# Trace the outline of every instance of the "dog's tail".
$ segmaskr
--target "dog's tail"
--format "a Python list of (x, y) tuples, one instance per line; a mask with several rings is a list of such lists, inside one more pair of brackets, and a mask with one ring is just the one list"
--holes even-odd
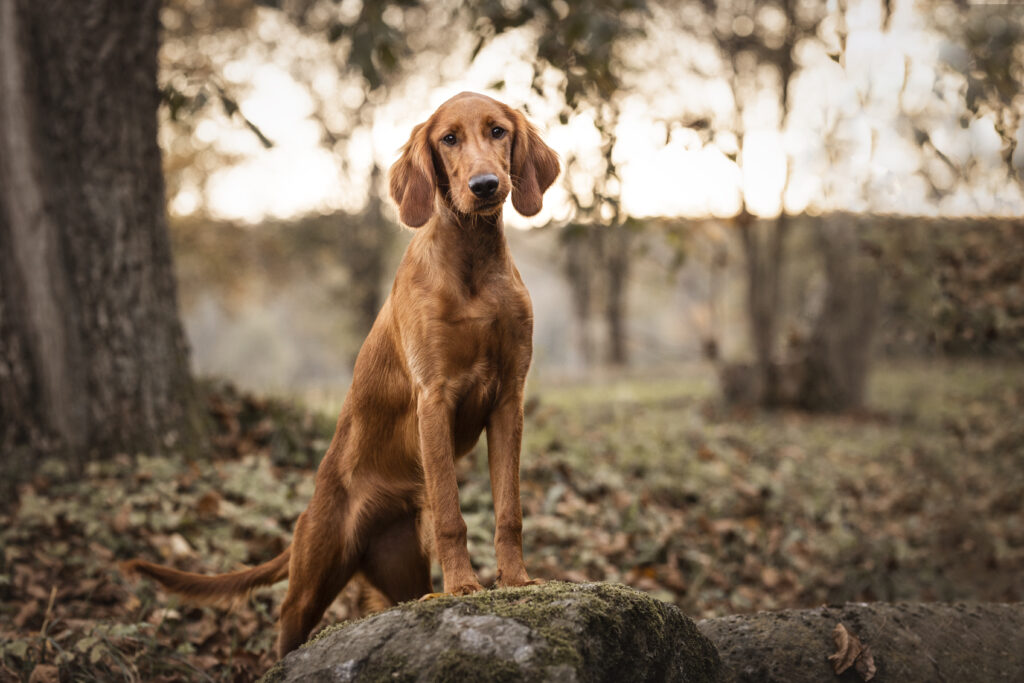
[(183, 571), (137, 559), (120, 563), (120, 570), (127, 575), (141, 575), (153, 579), (170, 592), (177, 594), (191, 602), (201, 604), (229, 604), (238, 598), (247, 594), (254, 588), (273, 584), (288, 578), (291, 549), (289, 545), (281, 554), (269, 561), (258, 566), (233, 572), (211, 576)]

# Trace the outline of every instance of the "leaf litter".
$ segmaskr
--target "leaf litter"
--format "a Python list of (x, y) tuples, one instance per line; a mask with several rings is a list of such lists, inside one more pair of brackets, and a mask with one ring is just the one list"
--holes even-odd
[[(524, 436), (522, 483), (525, 554), (531, 573), (544, 579), (621, 581), (678, 605), (695, 618), (765, 609), (796, 608), (848, 601), (972, 599), (1009, 602), (1024, 600), (1024, 368), (972, 362), (954, 366), (893, 366), (876, 372), (872, 413), (829, 417), (792, 413), (733, 413), (718, 405), (710, 391), (682, 380), (620, 380), (613, 386), (550, 386), (534, 391)], [(71, 480), (59, 462), (47, 462), (0, 516), (0, 681), (50, 680), (55, 669), (62, 680), (253, 681), (272, 664), (276, 616), (286, 584), (257, 592), (230, 613), (183, 604), (146, 581), (130, 584), (115, 570), (117, 561), (139, 556), (192, 571), (216, 572), (265, 561), (287, 546), (293, 524), (312, 494), (314, 469), (332, 434), (334, 418), (213, 383), (205, 388), (217, 432), (209, 458), (118, 454), (90, 464), (85, 477)], [(460, 492), (473, 560), (484, 584), (494, 581), (493, 518), (485, 450), (480, 446), (459, 465)], [(331, 606), (323, 624), (357, 616), (357, 597), (350, 588)]]

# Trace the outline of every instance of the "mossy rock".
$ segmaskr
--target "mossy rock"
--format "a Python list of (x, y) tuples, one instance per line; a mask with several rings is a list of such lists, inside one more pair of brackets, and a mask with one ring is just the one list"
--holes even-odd
[(424, 602), (407, 603), (366, 619), (326, 629), (304, 647), (288, 655), (263, 677), (267, 683), (286, 681), (547, 681), (570, 682), (671, 681), (703, 683), (717, 680), (720, 663), (716, 649), (678, 608), (621, 585), (594, 583), (580, 584), (550, 583), (543, 586), (487, 591), (461, 598), (444, 597)]

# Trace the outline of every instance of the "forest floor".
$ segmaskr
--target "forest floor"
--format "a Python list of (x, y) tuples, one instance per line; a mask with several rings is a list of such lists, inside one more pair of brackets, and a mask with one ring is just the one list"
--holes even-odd
[[(623, 378), (583, 384), (532, 384), (522, 460), (525, 553), (532, 575), (550, 579), (620, 581), (677, 604), (694, 618), (849, 601), (1024, 600), (1024, 366), (971, 361), (881, 365), (874, 374), (867, 411), (843, 416), (728, 410), (716, 402), (714, 385), (704, 373), (663, 373), (660, 378)], [(138, 555), (191, 570), (213, 572), (265, 561), (287, 546), (292, 525), (312, 494), (314, 469), (332, 433), (334, 418), (211, 384), (208, 402), (219, 432), (210, 459), (118, 455), (89, 466), (85, 476), (69, 481), (60, 463), (48, 463), (0, 516), (0, 680), (35, 680), (252, 681), (273, 662), (274, 619), (285, 585), (258, 592), (231, 613), (181, 604), (145, 581), (131, 584), (118, 574), (115, 562)], [(493, 580), (492, 514), (485, 453), (480, 447), (460, 465), (462, 507), (469, 527), (470, 552), (485, 584)], [(352, 616), (351, 590), (333, 605), (324, 623)]]

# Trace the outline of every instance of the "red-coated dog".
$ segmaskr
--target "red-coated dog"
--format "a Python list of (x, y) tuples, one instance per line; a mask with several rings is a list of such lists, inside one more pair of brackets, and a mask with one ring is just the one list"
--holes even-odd
[(541, 210), (543, 194), (560, 172), (558, 159), (522, 114), (486, 96), (464, 92), (442, 104), (425, 123), (417, 125), (390, 173), (390, 192), (404, 224), (417, 229), (398, 270), (392, 291), (360, 351), (333, 440), (318, 470), (314, 497), (297, 522), (291, 546), (277, 557), (257, 567), (216, 576), (187, 573), (136, 559), (123, 565), (124, 571), (149, 576), (171, 591), (200, 602), (217, 602), (287, 578), (290, 586), (280, 611), (279, 657), (300, 646), (342, 588), (358, 573), (392, 604), (429, 594), (431, 545), (444, 573), (444, 593), (462, 595), (482, 589), (468, 557), (465, 523), (459, 508), (455, 460), (470, 451), (485, 429), (496, 520), (495, 545), (499, 586), (531, 585), (523, 560), (519, 468), (525, 378), (531, 361), (533, 320), (530, 298), (511, 257), (503, 231), (502, 208), (509, 193), (516, 211), (529, 217)]

